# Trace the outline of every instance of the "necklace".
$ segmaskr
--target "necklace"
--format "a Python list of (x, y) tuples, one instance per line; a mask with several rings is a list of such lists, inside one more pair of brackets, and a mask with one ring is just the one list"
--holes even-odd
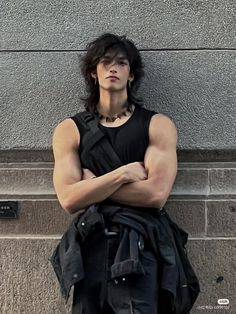
[(106, 122), (114, 122), (117, 118), (121, 119), (122, 116), (127, 116), (127, 112), (132, 112), (132, 109), (128, 107), (129, 105), (129, 103), (127, 102), (123, 105), (123, 109), (124, 108), (126, 109), (124, 110), (123, 111), (119, 113), (114, 115), (115, 116), (105, 116), (101, 114), (98, 111), (98, 115), (100, 120), (102, 119), (106, 119)]

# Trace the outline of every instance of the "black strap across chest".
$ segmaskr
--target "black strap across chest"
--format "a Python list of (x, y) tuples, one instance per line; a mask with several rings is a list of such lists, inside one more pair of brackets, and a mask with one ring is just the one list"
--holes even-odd
[(116, 168), (123, 165), (123, 164), (113, 147), (109, 141), (106, 135), (99, 129), (98, 124), (98, 117), (90, 112), (84, 111), (77, 114), (76, 117), (80, 122), (80, 126), (82, 126), (84, 130), (84, 134), (82, 138), (82, 145), (84, 149), (82, 150), (81, 154), (81, 158), (87, 158), (87, 156), (86, 156), (93, 147), (99, 142), (99, 145), (102, 145), (107, 155), (112, 162), (113, 166), (114, 164), (114, 169)]

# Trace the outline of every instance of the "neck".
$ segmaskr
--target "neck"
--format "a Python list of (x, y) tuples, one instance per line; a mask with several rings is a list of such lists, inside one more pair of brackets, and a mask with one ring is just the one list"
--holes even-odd
[(100, 96), (99, 101), (97, 106), (97, 110), (103, 115), (108, 116), (113, 116), (118, 113), (119, 113), (124, 109), (123, 106), (127, 101), (127, 91), (125, 90), (124, 92), (118, 91), (113, 92), (105, 90), (104, 90), (100, 88)]

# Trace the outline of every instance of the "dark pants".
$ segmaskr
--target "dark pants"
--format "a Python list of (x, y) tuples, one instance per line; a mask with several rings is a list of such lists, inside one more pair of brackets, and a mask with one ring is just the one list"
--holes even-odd
[(159, 314), (158, 307), (158, 264), (152, 252), (146, 248), (140, 252), (140, 259), (146, 274), (138, 277), (126, 276), (116, 280), (110, 278), (110, 267), (113, 263), (119, 242), (119, 235), (101, 234), (95, 238), (88, 239), (83, 255), (85, 274), (84, 279), (74, 286), (72, 314), (145, 314), (149, 313), (154, 314)]

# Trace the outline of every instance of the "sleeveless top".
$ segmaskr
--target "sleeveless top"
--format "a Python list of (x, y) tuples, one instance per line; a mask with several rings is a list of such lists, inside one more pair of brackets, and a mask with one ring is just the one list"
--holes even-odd
[[(113, 127), (102, 126), (99, 122), (98, 126), (102, 132), (106, 135), (117, 154), (120, 158), (123, 163), (125, 164), (137, 161), (143, 161), (146, 149), (149, 143), (149, 124), (152, 116), (158, 112), (151, 110), (145, 108), (135, 104), (135, 108), (133, 113), (126, 122), (119, 126)], [(77, 115), (69, 117), (74, 120), (76, 124), (80, 131), (82, 131), (75, 116)], [(84, 135), (80, 133), (80, 137)]]

